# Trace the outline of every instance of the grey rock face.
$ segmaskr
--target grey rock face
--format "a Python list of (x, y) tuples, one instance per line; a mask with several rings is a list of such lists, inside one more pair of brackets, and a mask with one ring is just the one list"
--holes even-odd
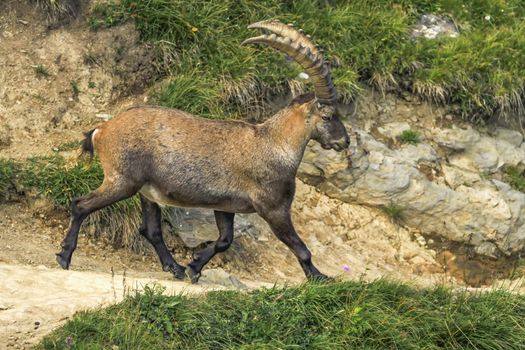
[(214, 285), (218, 285), (226, 287), (232, 287), (238, 289), (243, 289), (248, 288), (241, 281), (228, 273), (221, 268), (216, 268), (214, 269), (207, 269), (203, 270), (201, 278), (199, 279), (199, 283), (204, 284)]
[(412, 38), (420, 38), (433, 39), (442, 36), (446, 36), (455, 38), (459, 36), (459, 31), (454, 22), (449, 19), (444, 17), (431, 14), (423, 14), (417, 24), (414, 28), (411, 34)]
[[(187, 247), (194, 248), (206, 242), (216, 241), (219, 237), (219, 233), (215, 221), (213, 210), (185, 208), (180, 210), (181, 214), (177, 218), (176, 222), (177, 228), (177, 233)], [(260, 228), (266, 225), (262, 219), (255, 215), (249, 215), (239, 214), (235, 216), (234, 227), (234, 236), (236, 237), (244, 235), (248, 235), (256, 239), (258, 239), (266, 233)]]
[[(502, 181), (486, 179), (482, 174), (495, 172), (503, 166), (525, 164), (525, 155), (521, 133), (500, 129), (494, 137), (483, 135), (472, 129), (432, 129), (427, 143), (404, 145), (397, 149), (391, 149), (364, 131), (358, 130), (362, 142), (350, 159), (344, 154), (325, 150), (313, 143), (309, 144), (298, 175), (300, 179), (316, 187), (328, 196), (350, 203), (357, 203), (369, 206), (387, 206), (392, 203), (403, 208), (404, 224), (430, 234), (437, 234), (447, 239), (473, 245), (478, 253), (487, 256), (495, 256), (502, 253), (507, 255), (521, 251), (525, 248), (525, 194), (513, 189)], [(434, 177), (422, 171), (421, 164), (429, 164), (439, 170)], [(448, 161), (437, 154), (447, 154)]]

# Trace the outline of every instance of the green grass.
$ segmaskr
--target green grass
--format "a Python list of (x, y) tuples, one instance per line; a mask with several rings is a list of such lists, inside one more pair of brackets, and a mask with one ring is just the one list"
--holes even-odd
[(504, 180), (511, 185), (511, 187), (518, 191), (525, 192), (525, 170), (519, 168), (514, 166), (509, 166), (504, 169)]
[(78, 96), (80, 93), (81, 92), (77, 81), (76, 80), (72, 80), (71, 82), (70, 80), (70, 84), (72, 91), (72, 93), (74, 98), (78, 98)]
[(50, 74), (47, 68), (44, 66), (40, 64), (35, 68), (35, 73), (38, 78), (45, 78), (50, 76)]
[(96, 31), (102, 28), (106, 28), (117, 25), (123, 23), (126, 19), (126, 14), (119, 5), (111, 4), (95, 4), (92, 9), (92, 14), (89, 19), (89, 25), (92, 30)]
[(420, 142), (419, 135), (417, 132), (411, 129), (407, 129), (402, 132), (398, 137), (399, 141), (403, 143), (414, 144), (416, 144)]
[(501, 291), (482, 293), (452, 292), (441, 287), (421, 290), (400, 283), (380, 280), (372, 283), (356, 282), (342, 282), (324, 285), (308, 284), (296, 287), (261, 289), (246, 293), (231, 291), (210, 292), (200, 296), (162, 296), (158, 287), (146, 288), (144, 293), (129, 297), (119, 304), (105, 309), (80, 312), (64, 325), (43, 339), (37, 349), (266, 349), (512, 349), (522, 349), (525, 342), (525, 297)]
[(403, 213), (404, 209), (400, 206), (394, 203), (390, 203), (389, 205), (384, 206), (381, 208), (384, 213), (393, 221), (398, 222), (403, 219)]
[(15, 187), (16, 175), (18, 171), (17, 164), (11, 161), (3, 159), (0, 159), (0, 201), (4, 201), (10, 199), (11, 193), (15, 191)]
[[(118, 4), (96, 6), (91, 16), (90, 23), (104, 23), (91, 27), (110, 26), (132, 19), (144, 40), (155, 43), (161, 60), (170, 77), (170, 82), (160, 94), (160, 102), (167, 106), (187, 108), (213, 118), (236, 117), (257, 117), (267, 112), (268, 104), (276, 94), (282, 94), (290, 90), (289, 84), (298, 84), (294, 79), (300, 70), (294, 65), (285, 64), (282, 56), (267, 48), (239, 46), (243, 40), (259, 33), (245, 29), (248, 24), (262, 19), (277, 18), (286, 23), (292, 22), (305, 29), (327, 52), (327, 59), (341, 64), (332, 70), (341, 100), (351, 100), (364, 86), (372, 86), (382, 91), (396, 91), (405, 90), (440, 104), (453, 104), (455, 112), (475, 120), (497, 116), (506, 117), (523, 110), (525, 78), (525, 2), (518, 0), (468, 0), (463, 2), (446, 0), (417, 0), (295, 1), (264, 0), (255, 2), (246, 0), (206, 1), (191, 2), (179, 0), (123, 0)], [(435, 40), (413, 40), (408, 37), (411, 29), (421, 14), (430, 12), (445, 15), (457, 22), (461, 32), (460, 38), (442, 38)], [(199, 90), (196, 98), (191, 98), (175, 89), (182, 86), (187, 91)], [(483, 18), (487, 15), (492, 16), (489, 22)]]

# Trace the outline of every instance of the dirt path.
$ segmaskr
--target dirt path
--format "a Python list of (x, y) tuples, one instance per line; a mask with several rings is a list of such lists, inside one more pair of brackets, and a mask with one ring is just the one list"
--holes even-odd
[(220, 287), (205, 285), (193, 285), (183, 282), (178, 282), (171, 280), (141, 277), (136, 272), (115, 274), (98, 272), (80, 271), (66, 271), (58, 269), (51, 269), (41, 265), (35, 267), (1, 263), (0, 268), (0, 337), (0, 348), (24, 348), (36, 342), (42, 337), (53, 329), (62, 324), (76, 312), (80, 310), (106, 305), (120, 301), (128, 293), (142, 289), (144, 285), (154, 283), (162, 284), (166, 289), (166, 293), (171, 294), (183, 292), (194, 293)]
[[(31, 346), (52, 330), (62, 324), (80, 310), (108, 305), (122, 300), (124, 296), (142, 290), (145, 285), (160, 284), (166, 288), (165, 293), (169, 295), (181, 293), (200, 293), (205, 291), (226, 288), (212, 283), (202, 283), (195, 285), (170, 279), (148, 278), (145, 274), (134, 271), (114, 274), (110, 272), (70, 271), (50, 268), (40, 265), (35, 267), (0, 263), (0, 336), (0, 348), (25, 348)], [(257, 287), (263, 284), (243, 281), (249, 287)]]

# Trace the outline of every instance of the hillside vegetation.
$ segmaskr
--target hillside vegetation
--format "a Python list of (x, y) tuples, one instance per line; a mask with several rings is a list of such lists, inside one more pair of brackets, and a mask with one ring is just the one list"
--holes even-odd
[[(283, 58), (266, 48), (240, 47), (240, 43), (248, 37), (260, 34), (245, 28), (249, 23), (270, 18), (296, 24), (312, 36), (326, 51), (328, 60), (334, 63), (333, 74), (342, 100), (347, 101), (355, 97), (364, 86), (371, 86), (382, 91), (406, 91), (440, 104), (452, 104), (455, 112), (476, 121), (497, 116), (514, 117), (524, 112), (525, 52), (525, 2), (518, 0), (468, 0), (464, 1), (432, 0), (278, 1), (274, 0), (252, 1), (243, 0), (209, 1), (151, 0), (123, 0), (115, 5), (99, 5), (94, 8), (90, 20), (93, 30), (133, 20), (143, 39), (156, 44), (161, 64), (171, 77), (168, 84), (159, 91), (157, 102), (213, 118), (236, 117), (257, 117), (264, 114), (273, 95), (291, 90), (301, 90), (301, 83), (293, 78), (300, 72), (295, 65), (283, 64)], [(455, 22), (461, 33), (458, 38), (441, 38), (434, 40), (414, 40), (408, 34), (424, 12), (447, 16)]]
[(158, 287), (147, 288), (145, 293), (129, 297), (123, 303), (104, 309), (82, 312), (43, 340), (38, 348), (47, 349), (300, 349), (521, 349), (525, 340), (525, 298), (501, 291), (474, 294), (454, 292), (441, 288), (419, 290), (396, 282), (377, 281), (372, 283), (354, 282), (335, 283), (326, 285), (308, 284), (297, 287), (262, 289), (247, 293), (232, 291), (218, 291), (195, 297), (181, 295), (162, 296)]

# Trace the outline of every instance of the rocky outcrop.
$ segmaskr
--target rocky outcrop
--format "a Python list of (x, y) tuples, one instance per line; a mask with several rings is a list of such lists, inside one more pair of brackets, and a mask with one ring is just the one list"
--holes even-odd
[(349, 157), (345, 154), (324, 150), (315, 143), (309, 144), (298, 175), (300, 179), (314, 186), (327, 195), (345, 202), (377, 207), (382, 207), (394, 204), (402, 209), (402, 218), (405, 225), (419, 230), (425, 234), (436, 234), (448, 240), (466, 243), (474, 246), (477, 253), (488, 256), (508, 255), (522, 251), (525, 246), (525, 194), (513, 189), (496, 175), (506, 165), (525, 166), (525, 144), (520, 133), (512, 130), (498, 129), (491, 135), (481, 133), (471, 128), (435, 128), (425, 131), (425, 140), (415, 145), (400, 145), (397, 149), (388, 147), (385, 140), (395, 138), (405, 129), (411, 127), (406, 123), (392, 123), (377, 129), (383, 138), (383, 142), (363, 130), (356, 131), (361, 141), (358, 146), (354, 145), (354, 153)]
[(455, 38), (459, 36), (459, 31), (457, 27), (453, 21), (445, 17), (440, 16), (432, 14), (423, 14), (417, 24), (413, 29), (410, 35), (413, 38), (420, 38), (433, 39), (444, 36), (449, 37)]

